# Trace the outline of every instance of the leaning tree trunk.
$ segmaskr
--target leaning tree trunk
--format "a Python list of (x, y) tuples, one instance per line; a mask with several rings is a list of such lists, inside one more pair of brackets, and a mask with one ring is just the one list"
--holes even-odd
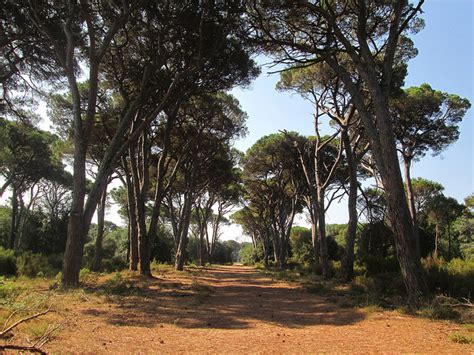
[(96, 239), (95, 244), (94, 258), (92, 266), (92, 270), (97, 271), (101, 269), (102, 254), (103, 248), (104, 225), (105, 223), (105, 211), (107, 195), (107, 190), (105, 189), (101, 197), (97, 211), (97, 235)]
[(420, 296), (427, 292), (427, 286), (424, 275), (417, 246), (416, 237), (411, 218), (406, 197), (398, 159), (388, 106), (376, 98), (374, 101), (374, 106), (377, 113), (377, 126), (379, 130), (379, 145), (375, 147), (372, 144), (372, 149), (386, 194), (390, 223), (395, 235), (395, 241), (397, 253), (402, 275), (407, 292), (409, 303), (415, 305), (419, 304)]

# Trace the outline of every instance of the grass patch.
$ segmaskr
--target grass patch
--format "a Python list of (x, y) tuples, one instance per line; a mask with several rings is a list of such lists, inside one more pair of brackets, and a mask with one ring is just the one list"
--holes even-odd
[(474, 336), (470, 335), (465, 335), (457, 332), (449, 335), (448, 338), (453, 342), (463, 344), (474, 344)]

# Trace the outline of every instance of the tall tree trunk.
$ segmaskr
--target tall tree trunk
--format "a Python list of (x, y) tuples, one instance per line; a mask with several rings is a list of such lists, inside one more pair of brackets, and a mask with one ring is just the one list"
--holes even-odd
[(325, 213), (325, 203), (324, 199), (325, 193), (324, 189), (317, 188), (318, 198), (318, 215), (317, 213), (318, 221), (318, 231), (320, 255), (320, 261), (322, 270), (322, 274), (325, 279), (330, 278), (330, 273), (328, 253), (326, 234)]
[(415, 238), (415, 242), (416, 252), (420, 255), (420, 239), (418, 222), (417, 213), (415, 205), (415, 201), (410, 171), (411, 167), (411, 158), (405, 156), (403, 157), (404, 163), (405, 183), (405, 187), (408, 205), (409, 211), (413, 226)]
[(349, 185), (348, 208), (349, 219), (345, 239), (346, 245), (344, 265), (344, 278), (346, 282), (352, 280), (354, 273), (354, 250), (358, 219), (357, 208), (357, 192), (358, 188), (357, 173), (357, 168), (352, 149), (350, 139), (346, 130), (342, 130), (342, 137), (348, 166), (349, 178)]
[[(357, 64), (372, 99), (375, 116), (367, 110), (366, 96), (353, 81), (350, 75), (332, 58), (326, 58), (327, 62), (345, 83), (364, 125), (365, 132), (370, 144), (372, 153), (386, 193), (390, 223), (392, 229), (395, 235), (395, 241), (398, 259), (408, 298), (409, 303), (415, 305), (419, 304), (420, 296), (426, 293), (428, 289), (418, 253), (416, 249), (416, 241), (415, 234), (409, 211), (399, 164), (389, 107), (388, 96), (390, 88), (390, 77), (383, 78), (385, 82), (381, 83), (375, 69), (363, 61)], [(384, 67), (391, 70), (393, 62), (393, 56), (388, 56)], [(398, 36), (398, 31), (396, 30), (391, 32)], [(392, 26), (398, 26), (395, 21)]]
[(434, 255), (437, 260), (438, 257), (438, 250), (439, 242), (441, 234), (441, 228), (440, 223), (437, 222), (435, 225), (435, 242)]
[[(65, 286), (74, 286), (79, 284), (79, 274), (82, 263), (85, 239), (85, 235), (88, 229), (85, 225), (84, 210), (84, 206), (86, 191), (86, 164), (87, 144), (81, 106), (81, 98), (74, 71), (74, 54), (75, 46), (73, 37), (70, 28), (65, 28), (67, 39), (67, 59), (64, 65), (72, 98), (73, 106), (73, 127), (74, 131), (73, 138), (74, 150), (73, 173), (73, 183), (72, 200), (67, 232), (67, 238), (64, 257), (62, 276), (62, 284)], [(89, 77), (92, 86), (89, 92), (89, 97), (93, 96), (92, 88), (98, 77)], [(95, 110), (95, 102), (93, 107), (88, 107), (88, 111)], [(88, 120), (92, 117), (87, 117)]]
[(128, 163), (124, 158), (123, 161), (123, 166), (125, 171), (127, 192), (127, 200), (129, 220), (129, 243), (128, 247), (129, 251), (129, 269), (133, 271), (137, 271), (138, 269), (139, 258), (138, 247), (138, 233), (136, 209), (137, 209), (133, 183)]
[(81, 122), (81, 118), (75, 121), (74, 152), (73, 175), (73, 185), (72, 202), (68, 225), (67, 240), (65, 250), (62, 277), (62, 284), (66, 286), (74, 286), (79, 284), (79, 273), (81, 268), (84, 248), (85, 236), (87, 229), (84, 222), (84, 204), (86, 189), (86, 145), (83, 139), (81, 126), (77, 127), (78, 121)]
[(201, 227), (201, 229), (199, 232), (199, 264), (200, 266), (204, 266), (205, 264), (205, 253), (204, 236), (204, 232)]
[(181, 223), (182, 223), (181, 228), (179, 228), (180, 233), (179, 234), (179, 240), (176, 253), (175, 260), (175, 269), (181, 271), (184, 269), (184, 265), (186, 261), (186, 250), (188, 242), (188, 237), (189, 227), (192, 209), (192, 200), (191, 193), (188, 193), (188, 196), (185, 197), (185, 204), (183, 208), (182, 220)]
[(15, 245), (16, 235), (17, 230), (18, 202), (18, 195), (16, 187), (13, 185), (11, 201), (12, 201), (11, 221), (10, 228), (10, 238), (9, 245), (10, 249), (14, 249)]
[(105, 189), (99, 202), (99, 205), (97, 209), (97, 235), (96, 239), (95, 244), (94, 258), (92, 266), (92, 270), (97, 271), (101, 269), (102, 254), (103, 248), (103, 242), (105, 223), (105, 211), (107, 196), (107, 189)]

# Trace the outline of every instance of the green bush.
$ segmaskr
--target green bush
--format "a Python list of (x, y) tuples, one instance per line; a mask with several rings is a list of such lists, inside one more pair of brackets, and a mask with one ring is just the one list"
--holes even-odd
[(16, 273), (16, 258), (14, 254), (14, 251), (9, 249), (5, 249), (2, 247), (0, 247), (0, 275), (15, 275)]
[(256, 249), (252, 244), (248, 243), (243, 245), (241, 249), (239, 254), (240, 258), (240, 262), (245, 265), (253, 265), (257, 262), (263, 260), (263, 252), (262, 248), (257, 247)]
[(17, 259), (17, 274), (20, 276), (35, 277), (41, 272), (43, 275), (50, 276), (54, 275), (58, 270), (54, 270), (49, 263), (47, 257), (41, 254), (35, 254), (30, 251), (26, 251), (20, 255)]
[(460, 297), (469, 298), (474, 295), (474, 260), (470, 259), (471, 260), (454, 259), (450, 262), (446, 262), (441, 259), (437, 259), (432, 257), (429, 257), (423, 260), (423, 264), (427, 273), (428, 284), (432, 292), (448, 294), (453, 297)]
[(365, 267), (367, 274), (372, 275), (389, 272), (390, 273), (399, 271), (399, 265), (396, 256), (393, 233), (388, 226), (385, 225), (384, 222), (376, 222), (374, 223), (370, 223), (364, 226), (357, 240), (358, 248), (358, 260), (361, 265)]
[(103, 259), (102, 262), (102, 269), (108, 272), (120, 271), (125, 269), (129, 266), (128, 265), (126, 260), (119, 256), (115, 256), (108, 259)]

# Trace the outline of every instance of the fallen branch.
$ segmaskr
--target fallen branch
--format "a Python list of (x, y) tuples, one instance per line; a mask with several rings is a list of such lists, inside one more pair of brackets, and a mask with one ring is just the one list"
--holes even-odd
[(4, 329), (0, 332), (0, 337), (2, 337), (9, 332), (15, 328), (19, 325), (23, 323), (32, 319), (34, 319), (46, 314), (51, 311), (51, 308), (48, 308), (46, 311), (40, 312), (30, 316), (21, 319), (14, 323), (10, 326), (8, 328)]
[(0, 345), (0, 352), (7, 350), (30, 351), (28, 352), (30, 352), (42, 354), (47, 354), (45, 351), (39, 348), (32, 346), (27, 346), (15, 345), (11, 344), (13, 345)]
[(458, 300), (458, 299), (442, 295), (440, 295), (435, 298), (443, 305), (453, 307), (467, 307), (469, 308), (474, 307), (474, 304), (467, 298), (462, 298), (462, 301)]

